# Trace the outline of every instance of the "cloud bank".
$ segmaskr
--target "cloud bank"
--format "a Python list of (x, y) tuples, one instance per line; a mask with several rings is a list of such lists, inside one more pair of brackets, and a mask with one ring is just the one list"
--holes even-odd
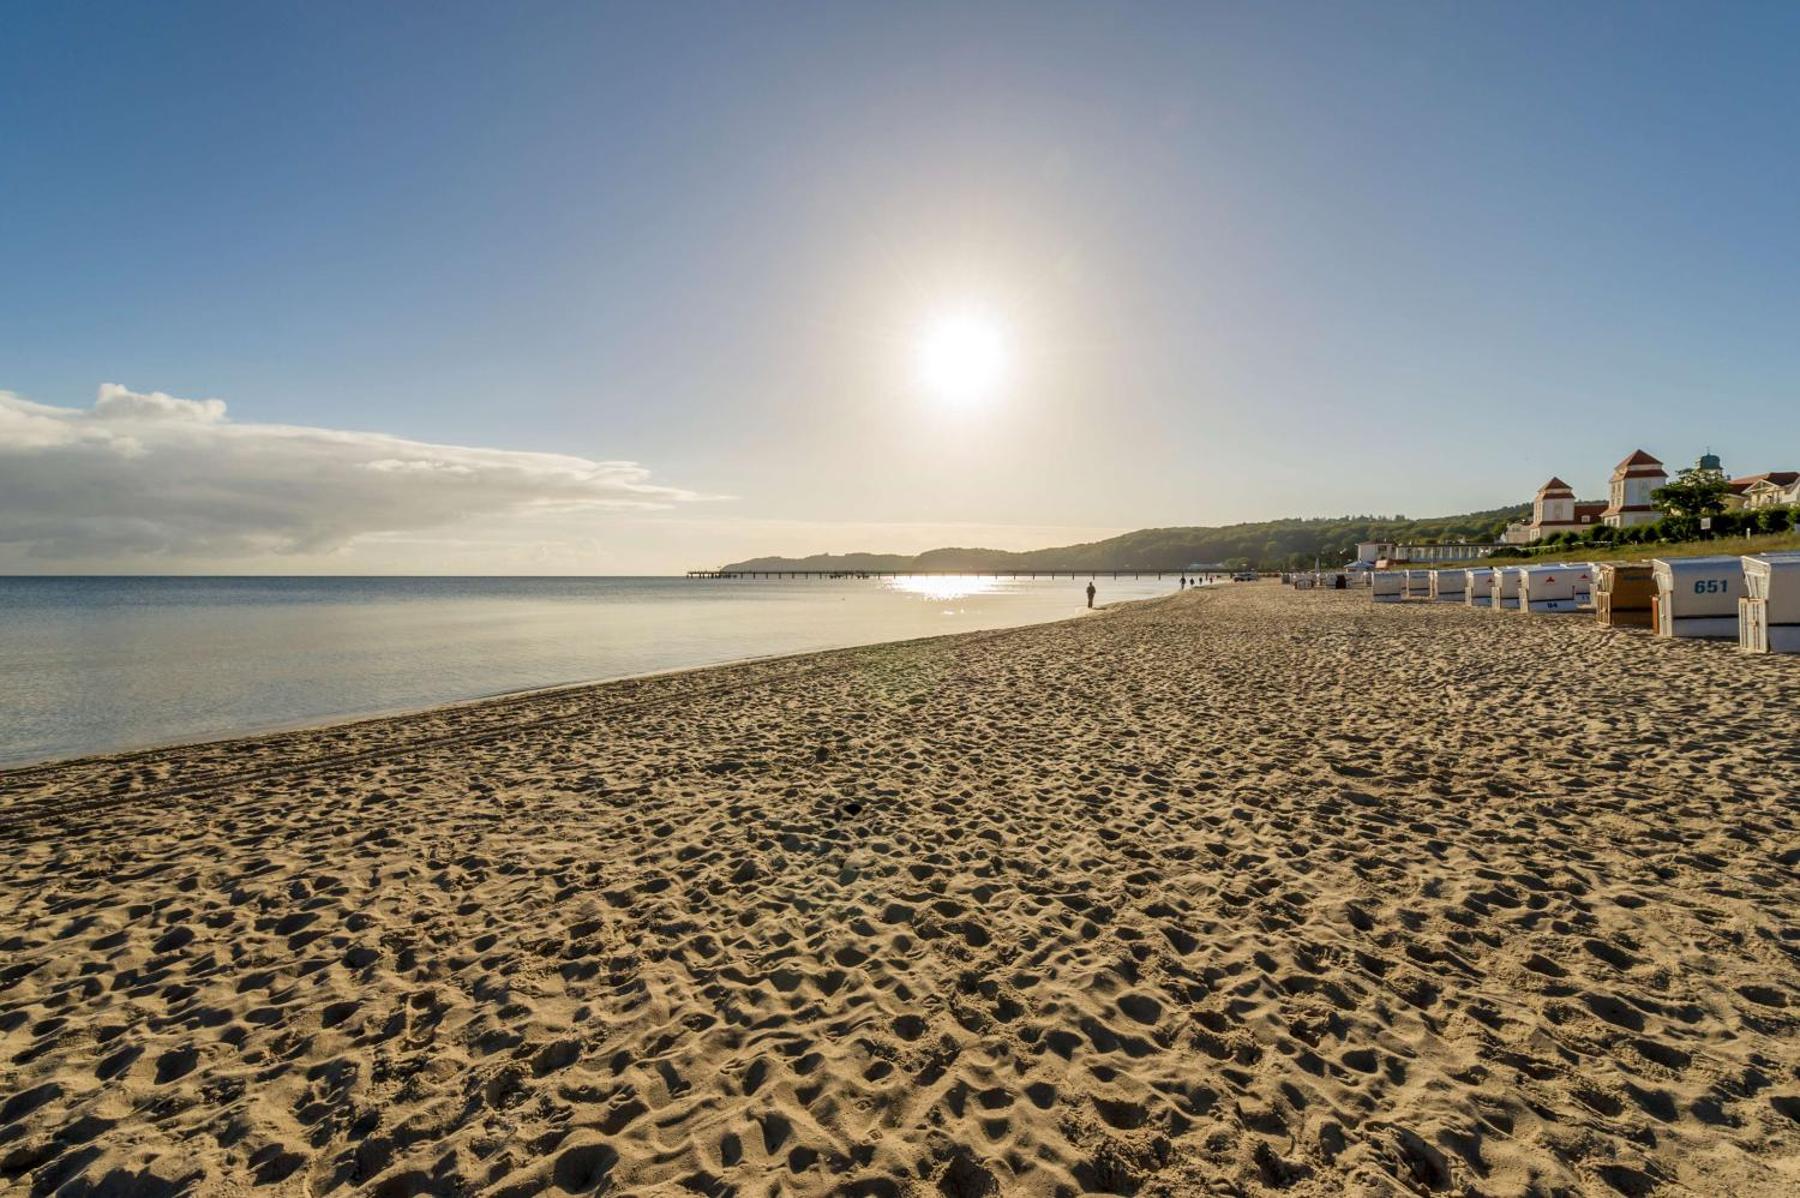
[(387, 435), (298, 426), (233, 422), (218, 399), (190, 400), (108, 383), (89, 409), (49, 406), (0, 390), (0, 560), (21, 564), (79, 560), (209, 560), (334, 553), (363, 540), (502, 521), (526, 531), (539, 518), (565, 523), (569, 515), (662, 511), (705, 498), (696, 492), (649, 482), (649, 470), (635, 462), (426, 443)]

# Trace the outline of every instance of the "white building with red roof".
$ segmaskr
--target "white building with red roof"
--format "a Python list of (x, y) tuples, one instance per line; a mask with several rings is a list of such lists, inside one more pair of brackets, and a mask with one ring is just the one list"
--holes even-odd
[(1668, 476), (1661, 462), (1639, 448), (1615, 467), (1610, 477), (1608, 502), (1601, 513), (1602, 522), (1613, 527), (1621, 528), (1653, 523), (1663, 514), (1651, 501), (1651, 493), (1667, 484)]
[(1583, 530), (1597, 523), (1605, 504), (1579, 501), (1571, 487), (1557, 476), (1542, 485), (1534, 498), (1531, 520), (1510, 524), (1502, 539), (1507, 543), (1518, 544), (1532, 543), (1559, 532)]
[(1755, 475), (1732, 479), (1727, 500), (1729, 506), (1756, 509), (1800, 504), (1800, 471), (1771, 471)]

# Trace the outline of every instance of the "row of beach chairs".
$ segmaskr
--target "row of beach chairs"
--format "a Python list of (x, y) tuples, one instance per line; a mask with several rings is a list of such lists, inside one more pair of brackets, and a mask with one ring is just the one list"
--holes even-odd
[(1655, 559), (1647, 563), (1541, 563), (1461, 569), (1375, 571), (1369, 579), (1374, 603), (1425, 601), (1545, 614), (1593, 613), (1604, 626), (1648, 628), (1658, 636), (1736, 639), (1744, 650), (1762, 653), (1800, 653), (1800, 553)]

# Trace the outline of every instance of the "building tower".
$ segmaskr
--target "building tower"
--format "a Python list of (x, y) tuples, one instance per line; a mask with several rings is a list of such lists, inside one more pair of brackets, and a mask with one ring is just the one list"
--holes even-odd
[(1539, 536), (1549, 531), (1558, 531), (1562, 528), (1574, 524), (1575, 494), (1567, 483), (1556, 476), (1541, 487), (1534, 498), (1532, 525), (1540, 531)]
[(1659, 514), (1651, 500), (1651, 493), (1666, 484), (1668, 477), (1661, 462), (1639, 448), (1618, 464), (1610, 476), (1608, 505), (1600, 515), (1604, 523), (1615, 528), (1630, 527), (1654, 522)]

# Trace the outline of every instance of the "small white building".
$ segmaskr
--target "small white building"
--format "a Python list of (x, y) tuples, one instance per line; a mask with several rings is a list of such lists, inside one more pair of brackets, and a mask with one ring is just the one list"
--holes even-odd
[(1464, 561), (1487, 557), (1499, 546), (1495, 543), (1475, 542), (1418, 543), (1366, 542), (1357, 544), (1358, 563), (1366, 562), (1378, 568), (1436, 562)]
[(1568, 531), (1581, 532), (1598, 522), (1605, 504), (1578, 501), (1572, 488), (1558, 477), (1553, 477), (1542, 486), (1534, 497), (1531, 518), (1527, 521), (1510, 523), (1502, 539), (1507, 544), (1527, 544), (1539, 541), (1552, 534)]
[(1662, 463), (1639, 448), (1614, 468), (1609, 481), (1609, 500), (1601, 515), (1602, 521), (1609, 526), (1620, 528), (1652, 523), (1662, 515), (1651, 501), (1651, 494), (1667, 483), (1668, 477)]
[(1732, 499), (1735, 505), (1747, 510), (1791, 506), (1800, 506), (1800, 471), (1774, 471), (1731, 481)]

